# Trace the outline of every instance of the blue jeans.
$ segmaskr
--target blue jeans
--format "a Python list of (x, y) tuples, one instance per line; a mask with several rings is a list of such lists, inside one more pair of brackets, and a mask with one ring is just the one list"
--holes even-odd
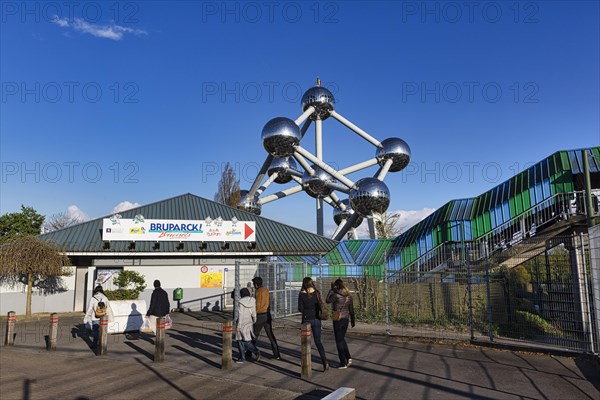
[(92, 347), (94, 349), (96, 349), (98, 344), (99, 338), (99, 324), (93, 323), (92, 328), (92, 334), (93, 338)]
[(246, 361), (246, 351), (248, 351), (255, 354), (255, 356), (258, 352), (258, 350), (256, 347), (252, 342), (253, 341), (246, 341), (238, 340), (237, 342), (240, 355), (239, 358), (242, 361)]
[(302, 323), (310, 323), (311, 327), (313, 338), (321, 359), (321, 361), (324, 367), (327, 365), (327, 360), (325, 351), (323, 346), (321, 342), (321, 320), (317, 319), (312, 320), (306, 320)]

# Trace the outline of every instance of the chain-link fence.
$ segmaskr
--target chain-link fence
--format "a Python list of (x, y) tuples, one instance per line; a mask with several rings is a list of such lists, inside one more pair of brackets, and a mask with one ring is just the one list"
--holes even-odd
[(591, 264), (588, 235), (582, 232), (548, 238), (531, 238), (491, 254), (487, 250), (486, 243), (480, 242), (453, 243), (440, 246), (430, 257), (412, 265), (410, 269), (390, 270), (387, 275), (388, 311), (387, 322), (392, 326), (399, 324), (421, 335), (442, 338), (463, 337), (496, 341), (526, 342), (530, 345), (548, 346), (584, 352), (598, 352), (598, 335), (596, 311), (594, 291), (592, 277), (600, 268), (598, 262)]
[[(352, 292), (357, 319), (362, 322), (381, 325), (382, 330), (405, 336), (429, 337), (438, 339), (487, 340), (502, 342), (518, 342), (547, 347), (597, 353), (600, 347), (598, 308), (600, 304), (600, 228), (589, 232), (582, 232), (545, 236), (539, 234), (491, 251), (487, 240), (446, 243), (419, 257), (413, 257), (410, 264), (399, 269), (394, 258), (402, 249), (386, 256), (385, 265), (326, 264), (321, 261), (316, 263), (271, 261), (247, 264), (237, 263), (235, 280), (226, 291), (231, 293), (235, 286), (252, 288), (252, 277), (261, 276), (265, 287), (271, 292), (271, 311), (274, 318), (296, 315), (298, 294), (304, 277), (310, 276), (317, 282), (317, 286), (325, 295), (335, 279), (341, 278)], [(227, 303), (234, 304), (231, 297)]]

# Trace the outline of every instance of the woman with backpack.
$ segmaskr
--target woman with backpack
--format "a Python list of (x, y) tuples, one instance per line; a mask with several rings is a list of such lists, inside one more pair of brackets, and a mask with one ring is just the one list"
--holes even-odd
[(113, 318), (112, 311), (109, 304), (109, 301), (100, 285), (95, 287), (95, 288), (83, 321), (86, 326), (86, 329), (92, 331), (93, 339), (92, 348), (96, 350), (98, 342), (100, 318), (105, 315), (108, 316), (108, 320), (112, 322)]
[(352, 298), (349, 291), (341, 279), (337, 279), (332, 285), (326, 299), (326, 303), (332, 303), (333, 309), (332, 316), (335, 340), (340, 362), (338, 369), (345, 369), (352, 364), (352, 359), (345, 338), (349, 323), (353, 328), (355, 325), (355, 318)]
[(320, 292), (315, 288), (313, 280), (309, 277), (305, 277), (303, 280), (302, 287), (298, 297), (298, 310), (302, 315), (302, 324), (309, 323), (311, 326), (312, 334), (322, 362), (324, 372), (329, 371), (329, 366), (324, 348), (321, 342), (321, 304), (322, 304)]

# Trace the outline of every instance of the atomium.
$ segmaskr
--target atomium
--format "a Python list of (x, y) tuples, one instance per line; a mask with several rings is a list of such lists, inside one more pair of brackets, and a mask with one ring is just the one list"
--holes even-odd
[(400, 138), (391, 137), (381, 141), (381, 147), (377, 149), (376, 156), (379, 165), (383, 167), (390, 158), (392, 162), (389, 172), (398, 172), (405, 168), (409, 164), (411, 153), (408, 144)]
[(293, 154), (295, 147), (300, 143), (301, 135), (298, 125), (291, 119), (283, 117), (278, 117), (267, 122), (262, 131), (262, 142), (265, 149), (268, 153), (275, 157), (287, 157)]
[(293, 158), (287, 157), (279, 157), (273, 159), (267, 172), (269, 177), (276, 173), (278, 174), (274, 182), (280, 184), (284, 184), (290, 182), (292, 179), (292, 175), (289, 170), (293, 170), (297, 171), (297, 165)]
[[(333, 212), (333, 217), (334, 221), (338, 226), (349, 218), (355, 213), (350, 204), (349, 199), (344, 199), (340, 201), (342, 202), (346, 208), (343, 212), (340, 208), (335, 208)], [(363, 221), (363, 217), (359, 216), (358, 218), (352, 226), (353, 228), (357, 228), (361, 225)]]
[(388, 187), (384, 182), (372, 177), (368, 177), (358, 180), (355, 185), (355, 188), (350, 191), (350, 205), (358, 214), (364, 217), (372, 215), (374, 213), (383, 213), (388, 209), (390, 202), (390, 193)]
[(315, 112), (312, 113), (309, 118), (313, 120), (319, 119), (324, 120), (330, 116), (330, 112), (334, 110), (335, 104), (335, 100), (333, 94), (326, 88), (319, 86), (315, 86), (306, 91), (302, 97), (302, 110), (305, 111), (311, 106), (315, 107)]
[[(242, 191), (242, 197), (239, 208), (259, 215), (262, 205), (302, 192), (316, 199), (317, 223), (317, 234), (323, 235), (324, 230), (323, 215), (324, 202), (334, 207), (333, 217), (338, 227), (333, 236), (334, 240), (341, 240), (347, 233), (357, 238), (357, 233), (349, 230), (356, 229), (366, 217), (371, 228), (377, 215), (386, 212), (390, 204), (390, 191), (383, 181), (389, 172), (399, 172), (407, 166), (411, 158), (411, 150), (405, 141), (396, 137), (387, 138), (381, 142), (347, 119), (336, 110), (335, 98), (331, 92), (320, 85), (319, 79), (316, 86), (310, 88), (303, 94), (301, 102), (302, 114), (295, 120), (283, 117), (274, 118), (265, 125), (262, 131), (262, 143), (269, 155), (257, 175), (249, 191)], [(340, 169), (334, 168), (323, 161), (323, 131), (324, 121), (329, 118), (338, 122), (376, 148), (375, 156)], [(307, 141), (306, 133), (311, 124), (315, 124), (314, 145), (314, 155), (303, 144)], [(264, 193), (271, 183), (287, 184), (293, 181), (298, 183), (271, 194)], [(354, 181), (347, 176), (370, 167), (378, 168), (365, 177)], [(348, 196), (341, 201), (338, 192)], [(343, 154), (342, 146), (336, 146), (336, 150)], [(341, 208), (340, 201), (345, 205), (345, 210)], [(262, 183), (267, 174), (270, 178)], [(375, 230), (370, 229), (372, 236)]]
[(305, 170), (302, 180), (302, 186), (304, 191), (310, 196), (314, 198), (322, 198), (328, 196), (333, 192), (332, 188), (328, 187), (328, 184), (335, 183), (335, 179), (333, 178), (326, 172), (317, 166), (314, 165), (310, 167), (316, 172), (312, 176)]
[(250, 197), (248, 190), (240, 190), (240, 200), (239, 204), (237, 208), (247, 212), (249, 212), (260, 216), (262, 208), (257, 195)]

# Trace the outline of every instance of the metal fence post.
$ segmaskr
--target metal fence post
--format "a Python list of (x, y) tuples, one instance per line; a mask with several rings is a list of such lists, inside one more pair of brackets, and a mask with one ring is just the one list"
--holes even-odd
[(321, 254), (318, 255), (319, 259), (318, 263), (319, 269), (319, 278), (318, 280), (319, 284), (319, 288), (320, 292), (323, 292), (323, 281), (322, 283), (323, 277), (323, 268), (321, 260)]
[(467, 280), (468, 302), (468, 316), (470, 328), (470, 334), (471, 340), (475, 340), (474, 333), (474, 318), (473, 313), (472, 290), (472, 283), (471, 268), (469, 260), (468, 253), (466, 250), (465, 238), (464, 221), (461, 221), (461, 242), (463, 258), (463, 262), (465, 263), (467, 270)]
[(486, 284), (487, 298), (487, 310), (489, 326), (489, 337), (491, 342), (494, 342), (493, 329), (492, 305), (491, 302), (491, 278), (489, 270), (489, 257), (486, 251), (485, 258)]
[(7, 324), (5, 340), (4, 345), (7, 346), (13, 346), (14, 344), (14, 331), (16, 319), (16, 313), (13, 311), (9, 311), (7, 317)]
[(389, 317), (389, 296), (388, 289), (389, 291), (388, 284), (389, 284), (388, 277), (388, 248), (385, 252), (384, 265), (384, 296), (385, 318), (385, 330), (387, 335), (391, 334), (390, 324)]
[(234, 321), (238, 320), (239, 311), (240, 291), (240, 263), (239, 261), (235, 261), (234, 284)]
[(584, 292), (588, 324), (590, 345), (590, 349), (592, 353), (595, 353), (594, 344), (594, 331), (593, 326), (592, 315), (590, 307), (590, 300), (588, 288), (587, 267), (585, 253), (584, 235), (583, 232), (580, 232), (580, 238), (582, 258), (582, 265), (584, 284)]

